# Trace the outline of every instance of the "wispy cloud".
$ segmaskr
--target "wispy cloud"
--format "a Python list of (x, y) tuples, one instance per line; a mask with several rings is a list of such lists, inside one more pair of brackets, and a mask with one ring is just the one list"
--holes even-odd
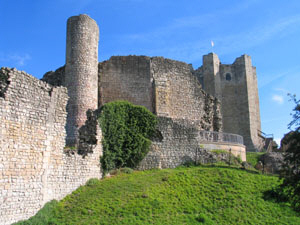
[(15, 54), (17, 53), (12, 54), (8, 54), (0, 53), (0, 62), (9, 62), (16, 65), (17, 66), (22, 66), (26, 65), (27, 61), (31, 59), (31, 57), (28, 53), (20, 54)]
[(220, 20), (223, 17), (234, 14), (238, 13), (247, 9), (253, 4), (257, 2), (257, 0), (253, 0), (251, 1), (243, 2), (233, 7), (228, 8), (219, 10), (215, 10), (214, 13), (203, 14), (201, 15), (183, 17), (177, 18), (173, 20), (169, 23), (150, 31), (142, 33), (138, 33), (125, 35), (122, 38), (135, 41), (152, 41), (156, 38), (160, 39), (168, 36), (168, 37), (176, 35), (184, 29), (192, 28), (197, 29), (201, 28), (208, 27)]
[(272, 100), (277, 103), (281, 105), (284, 103), (284, 97), (281, 95), (274, 94), (272, 97)]
[(283, 88), (274, 88), (275, 91), (282, 92), (282, 93), (287, 94), (288, 92), (288, 90)]
[[(285, 70), (285, 71), (277, 73), (278, 74), (265, 74), (265, 76), (261, 77), (259, 83), (259, 88), (262, 88), (269, 85), (271, 83), (284, 77), (288, 76), (292, 74), (299, 74), (299, 73), (300, 65)], [(277, 88), (273, 90), (284, 92), (286, 95), (288, 92), (290, 92), (285, 89), (279, 88)]]
[[(155, 55), (162, 55), (176, 59), (183, 59), (192, 62), (200, 60), (202, 56), (202, 53), (213, 51), (210, 44), (212, 39), (215, 44), (214, 48), (220, 55), (224, 55), (243, 51), (244, 53), (247, 49), (258, 46), (275, 37), (278, 38), (282, 38), (294, 32), (296, 28), (300, 26), (300, 14), (277, 19), (270, 21), (265, 20), (250, 29), (246, 27), (241, 32), (235, 33), (223, 33), (222, 36), (218, 35), (211, 35), (207, 34), (208, 30), (217, 24), (231, 12), (231, 11), (227, 12), (225, 10), (212, 14), (207, 14), (198, 16), (194, 16), (176, 19), (169, 24), (145, 33), (139, 33), (123, 36), (122, 38), (126, 43), (131, 41), (134, 43), (140, 42), (147, 46), (147, 43), (155, 43), (158, 45), (151, 49), (144, 49), (146, 54)], [(206, 33), (204, 36), (199, 37), (199, 39), (183, 36), (184, 42), (179, 43), (175, 41), (174, 42), (172, 37), (178, 37), (178, 34), (184, 34), (198, 29), (199, 34)], [(231, 13), (238, 12), (240, 13), (249, 7), (249, 4), (244, 4), (233, 9)], [(256, 2), (254, 0), (252, 4)]]

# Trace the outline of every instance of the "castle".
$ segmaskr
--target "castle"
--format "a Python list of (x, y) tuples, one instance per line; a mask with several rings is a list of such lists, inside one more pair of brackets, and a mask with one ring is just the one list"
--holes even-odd
[[(98, 63), (98, 52), (99, 30), (97, 23), (87, 15), (69, 17), (67, 25), (66, 65), (54, 71), (48, 72), (40, 81), (25, 72), (7, 68), (1, 68), (0, 73), (0, 203), (0, 224), (8, 224), (32, 216), (50, 199), (60, 199), (93, 177), (101, 178), (101, 166), (98, 158), (102, 155), (101, 130), (97, 124), (96, 111), (105, 103), (116, 100), (127, 100), (135, 104), (144, 106), (157, 115), (159, 119), (159, 128), (162, 138), (154, 141), (150, 151), (138, 169), (161, 168), (173, 168), (189, 160), (204, 160), (201, 156), (208, 153), (204, 149), (226, 149), (246, 160), (245, 151), (256, 151), (262, 149), (263, 141), (259, 134), (261, 129), (256, 71), (252, 65), (250, 56), (244, 55), (236, 59), (232, 65), (222, 64), (214, 52), (203, 56), (203, 65), (195, 71), (189, 64), (160, 57), (134, 56), (114, 56), (103, 62)], [(65, 146), (75, 146), (78, 151), (71, 151)]]

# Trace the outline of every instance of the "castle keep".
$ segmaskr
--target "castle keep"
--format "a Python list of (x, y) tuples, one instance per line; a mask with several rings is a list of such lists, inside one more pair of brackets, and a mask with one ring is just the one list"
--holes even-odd
[(223, 131), (225, 132), (239, 134), (244, 137), (244, 143), (247, 147), (247, 151), (253, 151), (260, 150), (263, 146), (262, 138), (258, 136), (261, 131), (261, 127), (259, 105), (258, 89), (257, 85), (256, 68), (252, 66), (251, 59), (249, 55), (244, 55), (236, 59), (234, 63), (230, 65), (221, 63), (217, 55), (211, 52), (210, 54), (203, 56), (203, 66), (194, 71), (203, 88), (207, 93), (212, 95), (221, 101), (221, 110), (223, 126)]
[(188, 161), (197, 161), (206, 162), (210, 149), (225, 149), (245, 160), (246, 149), (250, 151), (262, 149), (262, 141), (259, 136), (260, 129), (260, 119), (256, 72), (252, 65), (250, 56), (244, 55), (238, 58), (230, 65), (222, 64), (215, 53), (211, 53), (203, 57), (203, 66), (195, 70), (186, 63), (160, 57), (134, 56), (113, 56), (107, 61), (98, 63), (98, 51), (99, 29), (95, 21), (85, 14), (68, 18), (67, 29), (66, 62), (64, 66), (54, 71), (47, 72), (40, 81), (23, 71), (2, 67), (0, 73), (0, 224), (8, 224), (31, 217), (48, 201), (62, 198), (93, 177), (102, 178), (100, 160), (102, 154), (101, 131), (97, 122), (97, 110), (105, 103), (116, 100), (127, 100), (138, 105), (143, 105), (158, 116), (161, 139), (153, 142), (150, 152), (140, 164), (138, 169), (163, 168), (173, 168)]

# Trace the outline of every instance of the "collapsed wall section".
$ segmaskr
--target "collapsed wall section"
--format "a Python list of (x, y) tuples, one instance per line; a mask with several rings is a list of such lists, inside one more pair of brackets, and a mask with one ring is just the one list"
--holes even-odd
[(41, 80), (46, 82), (54, 86), (66, 86), (65, 77), (65, 66), (62, 66), (54, 71), (50, 71), (44, 74), (42, 79)]
[(83, 157), (75, 152), (64, 153), (66, 134), (65, 128), (67, 115), (66, 108), (68, 97), (66, 87), (54, 87), (27, 74), (16, 69), (2, 68), (0, 71), (0, 78), (7, 79), (4, 96), (0, 97), (0, 224), (10, 224), (19, 220), (28, 218), (33, 215), (42, 207), (44, 203), (52, 199), (60, 199), (86, 182), (86, 180), (92, 177), (101, 177), (100, 171), (99, 158), (102, 151), (100, 142), (101, 138), (101, 134), (99, 129), (97, 139), (99, 146), (95, 147), (93, 153)]

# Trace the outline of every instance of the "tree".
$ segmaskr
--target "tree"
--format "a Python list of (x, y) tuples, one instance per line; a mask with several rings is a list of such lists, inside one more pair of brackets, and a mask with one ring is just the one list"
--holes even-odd
[(287, 146), (288, 146), (284, 155), (284, 162), (281, 175), (282, 183), (280, 187), (281, 192), (284, 193), (297, 211), (300, 211), (300, 100), (296, 100), (296, 95), (289, 94), (292, 100), (296, 105), (293, 110), (295, 112), (291, 113), (293, 117), (292, 121), (288, 124), (288, 128), (292, 130), (286, 138)]

